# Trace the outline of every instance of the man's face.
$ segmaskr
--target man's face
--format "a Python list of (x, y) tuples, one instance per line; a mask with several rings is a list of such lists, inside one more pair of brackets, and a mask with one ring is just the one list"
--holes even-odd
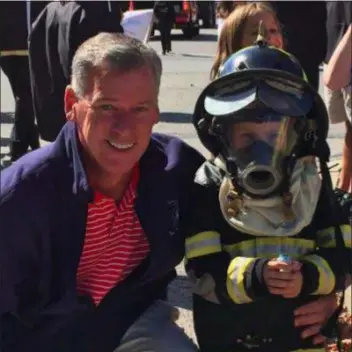
[(119, 175), (129, 172), (142, 156), (149, 143), (153, 125), (158, 122), (159, 116), (157, 87), (152, 73), (149, 68), (145, 67), (124, 73), (119, 71), (107, 71), (93, 77), (88, 92), (83, 99), (75, 98), (73, 91), (68, 88), (65, 97), (66, 110), (69, 119), (75, 121), (77, 125), (79, 138), (86, 153), (88, 163), (99, 167), (102, 171)]

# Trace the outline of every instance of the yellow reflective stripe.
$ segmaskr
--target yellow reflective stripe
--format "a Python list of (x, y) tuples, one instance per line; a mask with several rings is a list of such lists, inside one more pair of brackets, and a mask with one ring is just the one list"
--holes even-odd
[(232, 260), (228, 268), (227, 273), (227, 280), (226, 284), (228, 293), (231, 298), (235, 303), (239, 304), (248, 303), (252, 302), (252, 299), (247, 295), (244, 284), (244, 276), (250, 264), (254, 262), (257, 258), (236, 257)]
[(256, 238), (232, 245), (223, 245), (224, 250), (228, 252), (232, 258), (240, 256), (247, 257), (253, 257), (272, 258), (278, 256), (280, 253), (284, 252), (292, 258), (299, 258), (315, 249), (315, 245), (314, 241), (305, 239), (295, 238), (269, 237), (271, 238)]
[[(330, 227), (325, 229), (318, 231), (318, 235), (317, 244), (319, 247), (328, 248), (332, 248), (336, 247), (335, 232), (334, 227)], [(345, 224), (340, 226), (346, 247), (352, 248), (352, 229), (350, 225)]]
[(318, 287), (316, 291), (311, 294), (315, 295), (325, 295), (330, 293), (334, 290), (335, 286), (335, 276), (328, 263), (325, 259), (317, 255), (313, 254), (312, 255), (308, 255), (304, 257), (304, 261), (305, 260), (315, 265), (319, 272), (319, 276)]
[(189, 259), (202, 256), (219, 252), (222, 250), (221, 244), (220, 233), (213, 231), (205, 231), (207, 232), (202, 232), (195, 235), (191, 237), (186, 239), (186, 257)]
[(2, 50), (1, 52), (0, 50), (0, 55), (1, 57), (8, 56), (28, 56), (28, 50)]

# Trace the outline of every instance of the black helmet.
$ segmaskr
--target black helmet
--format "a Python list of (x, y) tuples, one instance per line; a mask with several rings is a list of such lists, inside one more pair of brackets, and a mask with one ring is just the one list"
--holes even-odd
[[(308, 155), (317, 156), (322, 161), (327, 161), (329, 157), (329, 148), (326, 141), (328, 130), (328, 117), (325, 105), (320, 96), (307, 81), (306, 76), (300, 64), (293, 56), (282, 50), (267, 46), (265, 42), (259, 40), (255, 45), (241, 50), (230, 56), (219, 70), (219, 76), (204, 89), (197, 101), (193, 118), (193, 122), (202, 143), (214, 156), (221, 155), (225, 162), (228, 173), (239, 192), (245, 192), (254, 197), (267, 197), (275, 193), (281, 193), (287, 190), (290, 175), (297, 159)], [(246, 143), (238, 142), (245, 133), (254, 133), (242, 130), (248, 128), (248, 122), (261, 123), (255, 129), (266, 134), (265, 138), (250, 137)], [(268, 137), (272, 142), (267, 143)]]
[(279, 113), (291, 116), (304, 116), (306, 120), (306, 126), (302, 133), (302, 154), (316, 155), (327, 161), (329, 157), (329, 152), (326, 142), (329, 124), (325, 103), (313, 87), (308, 83), (305, 73), (297, 59), (283, 50), (267, 46), (263, 41), (243, 49), (231, 55), (220, 68), (218, 78), (210, 83), (202, 92), (197, 101), (193, 116), (193, 122), (202, 143), (212, 154), (216, 155), (224, 151), (217, 135), (224, 119), (236, 119), (236, 113), (240, 111), (248, 111), (261, 105)]

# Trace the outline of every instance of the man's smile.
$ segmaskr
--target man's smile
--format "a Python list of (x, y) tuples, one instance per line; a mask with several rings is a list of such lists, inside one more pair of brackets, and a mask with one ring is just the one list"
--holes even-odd
[(108, 140), (107, 139), (108, 144), (115, 149), (120, 150), (118, 151), (123, 151), (131, 149), (134, 147), (136, 143), (135, 142), (129, 143), (121, 143), (115, 142)]

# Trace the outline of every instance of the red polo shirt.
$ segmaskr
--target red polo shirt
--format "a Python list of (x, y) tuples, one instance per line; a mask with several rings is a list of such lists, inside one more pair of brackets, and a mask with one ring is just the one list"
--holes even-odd
[(77, 274), (77, 293), (91, 296), (95, 303), (99, 304), (103, 297), (118, 283), (124, 279), (145, 259), (149, 252), (149, 244), (140, 224), (134, 208), (134, 204), (139, 178), (139, 169), (135, 166), (131, 180), (122, 197), (118, 205), (113, 198), (108, 198), (101, 194), (95, 192), (95, 198), (93, 202), (88, 205), (88, 211), (85, 240)]

